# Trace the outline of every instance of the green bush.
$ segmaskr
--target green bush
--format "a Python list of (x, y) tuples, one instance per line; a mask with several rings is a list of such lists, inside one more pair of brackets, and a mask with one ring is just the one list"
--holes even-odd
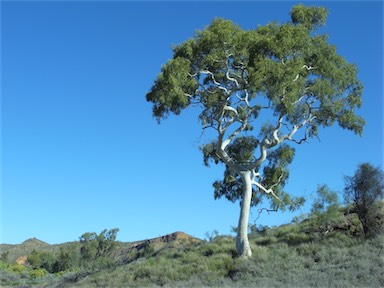
[(35, 269), (31, 271), (30, 272), (29, 274), (31, 278), (38, 278), (46, 276), (48, 272), (46, 271), (48, 270), (42, 269)]
[(33, 269), (37, 269), (42, 268), (48, 271), (49, 272), (53, 272), (53, 266), (55, 259), (53, 255), (51, 253), (43, 251), (38, 251), (34, 250), (28, 257), (27, 260)]
[(15, 263), (14, 264), (10, 264), (7, 269), (8, 271), (13, 272), (19, 274), (23, 273), (24, 271), (25, 273), (26, 268), (25, 266)]
[(7, 269), (9, 265), (10, 264), (4, 261), (1, 261), (0, 259), (0, 269), (3, 270)]
[(77, 253), (73, 250), (69, 248), (65, 249), (61, 246), (60, 249), (59, 253), (56, 257), (56, 259), (52, 265), (52, 273), (56, 273), (72, 269), (73, 268), (78, 264), (78, 257)]

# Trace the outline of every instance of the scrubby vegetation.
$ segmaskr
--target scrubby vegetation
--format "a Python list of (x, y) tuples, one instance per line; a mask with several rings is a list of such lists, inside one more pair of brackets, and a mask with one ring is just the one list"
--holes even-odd
[[(206, 234), (207, 241), (198, 239), (181, 232), (177, 232), (165, 236), (132, 243), (125, 243), (116, 241), (118, 229), (104, 230), (100, 233), (88, 232), (80, 236), (78, 242), (50, 245), (37, 239), (30, 239), (19, 245), (0, 245), (0, 287), (185, 287), (384, 287), (384, 232), (383, 173), (366, 164), (362, 164), (353, 177), (346, 178), (345, 200), (348, 206), (341, 206), (337, 192), (333, 191), (326, 185), (319, 186), (309, 214), (294, 218), (291, 223), (275, 227), (262, 226), (250, 227), (250, 241), (254, 254), (250, 259), (239, 258), (235, 249), (235, 237), (220, 235), (217, 230)], [(365, 168), (376, 173), (368, 173), (371, 177), (358, 177)]]
[[(59, 245), (36, 245), (40, 248), (30, 252), (24, 265), (8, 260), (13, 257), (9, 245), (1, 248), (8, 248), (2, 255), (0, 264), (1, 278), (1, 285), (19, 287), (155, 287), (163, 286), (168, 287), (309, 287), (384, 287), (384, 263), (383, 259), (384, 237), (381, 232), (372, 237), (364, 237), (364, 231), (356, 213), (351, 213), (351, 208), (338, 206), (332, 193), (326, 186), (319, 186), (318, 200), (315, 200), (311, 213), (295, 219), (292, 223), (276, 227), (259, 226), (251, 231), (250, 239), (255, 255), (248, 260), (237, 258), (234, 248), (235, 237), (220, 235), (216, 232), (209, 237), (209, 241), (199, 240), (186, 235), (182, 238), (170, 237), (133, 243), (124, 243), (116, 241), (117, 228), (99, 233), (86, 233), (79, 237), (81, 241)], [(377, 219), (383, 219), (384, 202), (376, 202)], [(32, 241), (28, 241), (29, 249), (33, 248)]]

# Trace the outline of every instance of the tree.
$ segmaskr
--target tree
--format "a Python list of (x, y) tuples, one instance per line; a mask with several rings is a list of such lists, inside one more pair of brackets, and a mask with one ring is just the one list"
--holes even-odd
[(295, 199), (282, 190), (289, 176), (288, 166), (294, 158), (294, 149), (286, 143), (300, 144), (312, 137), (318, 137), (319, 127), (328, 127), (335, 123), (358, 134), (362, 133), (364, 121), (361, 117), (355, 115), (354, 109), (361, 106), (362, 85), (356, 77), (357, 68), (336, 53), (336, 48), (328, 43), (326, 35), (315, 34), (315, 29), (325, 23), (327, 16), (326, 9), (318, 7), (306, 7), (301, 5), (293, 7), (291, 14), (291, 22), (281, 24), (273, 23), (246, 31), (228, 20), (215, 18), (210, 25), (190, 39), (173, 48), (173, 57), (163, 67), (150, 91), (146, 94), (146, 99), (153, 104), (153, 114), (159, 122), (170, 114), (178, 115), (184, 109), (190, 106), (198, 106), (201, 110), (199, 117), (203, 129), (211, 128), (215, 140), (201, 147), (206, 165), (211, 162), (225, 164), (224, 179), (214, 183), (214, 198), (226, 197), (230, 201), (240, 200), (241, 207), (237, 233), (236, 249), (240, 257), (248, 257), (252, 255), (247, 235), (250, 205), (258, 205), (264, 195), (270, 200), (273, 207), (294, 209), (304, 202), (302, 198)]
[(49, 272), (53, 272), (52, 268), (55, 260), (53, 254), (50, 253), (45, 251), (39, 251), (33, 250), (28, 256), (27, 260), (30, 265), (35, 269), (43, 268)]
[(109, 230), (105, 229), (98, 235), (94, 232), (88, 232), (83, 234), (80, 238), (80, 243), (82, 244), (80, 250), (80, 260), (83, 265), (93, 262), (94, 260), (104, 258), (101, 260), (105, 260), (108, 256), (109, 257), (112, 252), (116, 246), (116, 237), (119, 230), (118, 228), (114, 228)]
[(369, 163), (364, 163), (359, 165), (357, 170), (353, 176), (345, 176), (344, 200), (348, 203), (352, 203), (360, 221), (363, 227), (364, 235), (369, 236), (376, 234), (376, 228), (378, 228), (376, 224), (375, 216), (377, 213), (377, 207), (376, 202), (383, 199), (384, 195), (384, 175), (383, 171)]
[(316, 229), (322, 232), (326, 233), (332, 230), (332, 225), (337, 224), (340, 219), (342, 215), (339, 204), (339, 198), (337, 192), (333, 191), (326, 185), (320, 185), (317, 189), (317, 197), (312, 204), (311, 215), (312, 220), (316, 226)]
[(323, 213), (329, 209), (333, 207), (337, 207), (339, 206), (339, 202), (337, 192), (333, 191), (331, 191), (329, 187), (326, 185), (319, 185), (317, 189), (317, 193), (318, 197), (314, 200), (312, 207), (312, 214), (319, 214)]
[(59, 253), (56, 258), (56, 260), (53, 264), (52, 267), (52, 271), (55, 273), (68, 270), (69, 269), (75, 266), (76, 263), (78, 259), (77, 257), (77, 253), (72, 249), (68, 247), (69, 248), (65, 248), (61, 247)]

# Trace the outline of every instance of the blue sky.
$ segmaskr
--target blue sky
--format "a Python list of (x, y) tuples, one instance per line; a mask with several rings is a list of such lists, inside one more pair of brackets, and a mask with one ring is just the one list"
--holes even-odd
[[(222, 200), (213, 200), (212, 182), (222, 177), (223, 167), (204, 168), (199, 146), (210, 139), (203, 135), (196, 117), (198, 111), (188, 110), (178, 117), (171, 117), (159, 125), (151, 116), (151, 105), (144, 100), (163, 64), (172, 56), (171, 47), (191, 37), (196, 29), (203, 29), (215, 17), (229, 18), (246, 30), (276, 20), (282, 22), (288, 21), (290, 8), (297, 2), (78, 2), (25, 2), (1, 1), (1, 115), (2, 119), (1, 188), (1, 243), (16, 244), (34, 236), (51, 244), (77, 240), (83, 232), (99, 232), (106, 228), (119, 228), (118, 241), (131, 241), (155, 237), (176, 231), (182, 231), (201, 238), (215, 229), (224, 234), (230, 233), (230, 227), (238, 225), (239, 205)], [(330, 11), (327, 24), (322, 30), (329, 33), (331, 43), (337, 46), (337, 52), (359, 67), (359, 79), (364, 83), (363, 107), (358, 112), (367, 122), (363, 137), (359, 137), (336, 126), (320, 132), (321, 142), (315, 139), (296, 148), (296, 156), (290, 168), (291, 174), (286, 190), (307, 197), (309, 203), (296, 213), (263, 213), (256, 223), (271, 226), (290, 222), (293, 216), (309, 211), (317, 186), (326, 183), (334, 190), (342, 192), (344, 175), (352, 175), (359, 163), (368, 162), (383, 168), (383, 2), (321, 2), (304, 2), (304, 4), (326, 6)], [(257, 218), (257, 207), (251, 213), (251, 223)]]

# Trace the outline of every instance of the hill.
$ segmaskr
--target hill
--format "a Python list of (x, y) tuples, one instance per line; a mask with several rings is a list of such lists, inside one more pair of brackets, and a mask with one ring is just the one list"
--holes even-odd
[(7, 254), (8, 261), (13, 262), (17, 260), (20, 257), (29, 255), (33, 250), (40, 250), (49, 249), (50, 245), (47, 243), (36, 238), (32, 238), (25, 240), (23, 243), (14, 245), (6, 244), (0, 244), (0, 254), (4, 253), (8, 253)]
[[(207, 241), (195, 238), (183, 232), (177, 232), (155, 238), (128, 243), (116, 242), (115, 250), (106, 258), (96, 259), (86, 265), (77, 264), (59, 273), (48, 273), (43, 269), (33, 269), (27, 266), (16, 264), (0, 264), (1, 285), (31, 287), (187, 287), (384, 287), (384, 262), (383, 258), (384, 244), (383, 234), (367, 239), (362, 236), (362, 228), (354, 214), (340, 208), (338, 213), (330, 218), (326, 214), (305, 218), (292, 223), (275, 227), (258, 227), (252, 230), (250, 241), (255, 255), (246, 261), (235, 257), (235, 237), (222, 235)], [(27, 252), (26, 248), (49, 252), (53, 255), (78, 255), (81, 246), (79, 242), (66, 243), (58, 245), (50, 245), (36, 239), (30, 239), (19, 245), (0, 246), (15, 255)], [(381, 221), (383, 216), (381, 212), (377, 217)]]
[[(113, 254), (114, 260), (122, 262), (128, 262), (132, 260), (132, 258), (137, 257), (138, 252), (146, 249), (150, 245), (154, 252), (157, 252), (164, 249), (175, 248), (181, 245), (189, 245), (203, 241), (183, 232), (178, 231), (173, 233), (150, 239), (141, 240), (133, 242), (117, 242), (117, 249)], [(80, 242), (69, 242), (61, 244), (57, 244), (51, 245), (43, 241), (36, 238), (26, 239), (23, 243), (14, 245), (8, 244), (0, 244), (0, 254), (3, 254), (7, 256), (7, 262), (11, 263), (15, 262), (21, 264), (25, 264), (26, 257), (34, 251), (39, 251), (53, 253), (53, 254), (58, 253), (60, 249), (71, 250), (80, 250)]]

